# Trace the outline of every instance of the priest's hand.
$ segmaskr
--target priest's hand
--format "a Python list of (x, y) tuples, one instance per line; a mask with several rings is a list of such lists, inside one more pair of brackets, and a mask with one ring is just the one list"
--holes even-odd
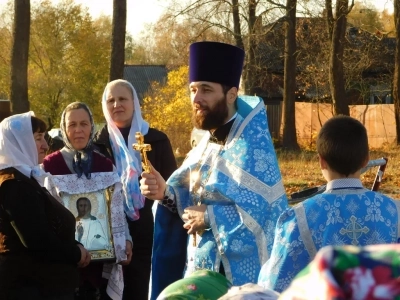
[(132, 245), (130, 241), (128, 240), (126, 240), (126, 250), (125, 250), (127, 257), (127, 259), (120, 262), (121, 265), (129, 265), (130, 261), (131, 263), (132, 255)]
[(87, 249), (86, 249), (80, 244), (76, 245), (80, 248), (81, 254), (81, 258), (79, 262), (78, 263), (78, 267), (81, 268), (85, 267), (89, 264), (91, 260), (91, 256)]
[(164, 198), (164, 192), (166, 188), (166, 183), (165, 181), (159, 172), (155, 170), (153, 166), (151, 164), (151, 171), (150, 173), (142, 172), (141, 176), (140, 185), (141, 193), (146, 197), (153, 200), (160, 200)]
[(204, 221), (204, 216), (207, 206), (203, 204), (199, 206), (191, 206), (184, 209), (184, 212), (182, 216), (182, 219), (185, 223), (183, 227), (188, 230), (187, 234), (197, 233), (195, 232), (200, 232), (206, 229), (206, 225)]

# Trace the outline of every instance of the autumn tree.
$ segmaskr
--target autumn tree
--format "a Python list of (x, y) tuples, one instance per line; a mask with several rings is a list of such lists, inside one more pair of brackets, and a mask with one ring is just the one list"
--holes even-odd
[[(387, 37), (376, 32), (370, 32), (365, 29), (355, 26), (349, 21), (347, 24), (343, 41), (343, 78), (346, 101), (350, 101), (357, 104), (368, 104), (370, 99), (371, 91), (371, 86), (382, 86), (386, 83), (391, 80), (392, 68), (390, 64), (393, 64), (391, 45), (392, 43)], [(298, 93), (306, 97), (307, 101), (318, 102), (332, 102), (332, 96), (331, 89), (329, 85), (329, 62), (331, 54), (331, 38), (329, 38), (329, 33), (326, 29), (326, 11), (322, 16), (311, 18), (297, 18), (298, 25), (296, 33), (298, 50), (297, 63), (297, 73)], [(363, 11), (364, 9), (371, 10), (368, 6), (358, 5), (357, 9)], [(380, 19), (377, 11), (369, 13), (377, 17), (378, 22)], [(274, 38), (277, 39), (283, 39), (283, 35)], [(349, 12), (358, 15), (358, 13), (353, 12), (354, 8)]]
[(384, 29), (384, 25), (380, 16), (379, 12), (371, 5), (365, 4), (361, 2), (355, 2), (353, 7), (347, 16), (347, 22), (353, 26), (371, 33), (374, 34), (378, 32), (382, 32)]
[(123, 78), (124, 65), (125, 61), (125, 47), (126, 25), (127, 4), (127, 0), (113, 0), (112, 38), (111, 41), (111, 51), (110, 70), (109, 81)]
[[(330, 101), (329, 78), (327, 70), (329, 58), (329, 48), (328, 35), (325, 29), (326, 26), (324, 18), (320, 16), (321, 17), (309, 18), (297, 18), (296, 38), (297, 42), (297, 77), (296, 75), (297, 85), (296, 98), (301, 101), (305, 98), (311, 102), (323, 102)], [(308, 42), (313, 40), (313, 43)]]
[(399, 1), (394, 1), (394, 12), (395, 34), (396, 43), (395, 58), (395, 66), (393, 78), (393, 96), (395, 111), (396, 130), (397, 140), (397, 144), (400, 145), (400, 5)]
[(156, 82), (152, 84), (152, 93), (144, 97), (142, 111), (144, 118), (149, 122), (150, 126), (165, 132), (168, 136), (171, 142), (173, 149), (179, 149), (179, 152), (186, 153), (190, 150), (190, 133), (193, 126), (191, 121), (192, 111), (188, 86), (188, 66), (183, 66), (175, 70), (169, 72), (167, 82), (164, 86)]
[(11, 77), (10, 79), (11, 60), (12, 36), (12, 28), (13, 16), (8, 12), (13, 11), (12, 2), (9, 2), (0, 13), (0, 69), (0, 99), (9, 99), (10, 89), (10, 85)]
[(229, 43), (233, 42), (232, 36), (228, 35), (220, 30), (214, 28), (209, 25), (190, 18), (178, 19), (174, 18), (170, 13), (163, 13), (155, 24), (148, 24), (137, 40), (129, 41), (128, 46), (130, 52), (126, 61), (131, 64), (155, 64), (166, 65), (170, 70), (188, 64), (189, 45), (194, 42), (203, 40), (225, 42)]
[(10, 91), (11, 111), (12, 114), (22, 113), (29, 111), (28, 88), (28, 61), (29, 49), (30, 27), (31, 16), (30, 7), (30, 0), (14, 0), (14, 17), (12, 50), (11, 63), (11, 87)]
[(29, 71), (30, 75), (30, 94), (31, 106), (37, 115), (48, 121), (50, 127), (58, 127), (62, 111), (67, 104), (76, 101), (86, 102), (94, 113), (94, 118), (98, 122), (103, 120), (101, 105), (101, 96), (109, 74), (108, 68), (111, 31), (111, 22), (109, 18), (103, 17), (93, 21), (87, 10), (69, 0), (64, 0), (55, 5), (49, 1), (43, 1), (32, 8), (32, 22)]
[(380, 17), (383, 29), (383, 33), (386, 34), (387, 34), (388, 37), (393, 37), (395, 36), (395, 32), (394, 15), (389, 12), (388, 10), (384, 10), (381, 14)]
[(285, 5), (280, 4), (278, 1), (266, 0), (232, 0), (228, 1), (214, 0), (197, 0), (189, 2), (181, 3), (180, 7), (176, 5), (170, 7), (172, 14), (175, 18), (185, 18), (195, 20), (199, 24), (214, 28), (219, 31), (230, 37), (234, 45), (245, 50), (246, 54), (244, 67), (242, 77), (242, 83), (245, 93), (251, 95), (257, 94), (260, 84), (260, 79), (258, 75), (260, 72), (260, 51), (258, 51), (258, 47), (262, 40), (265, 33), (264, 25), (275, 20), (280, 13), (278, 9), (285, 9)]

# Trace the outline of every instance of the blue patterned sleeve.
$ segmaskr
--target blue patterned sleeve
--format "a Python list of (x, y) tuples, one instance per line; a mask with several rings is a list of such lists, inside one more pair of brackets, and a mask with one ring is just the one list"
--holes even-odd
[(189, 192), (189, 187), (190, 169), (186, 167), (182, 166), (172, 174), (167, 181), (167, 185), (165, 193), (168, 202), (169, 199), (170, 205), (170, 210), (177, 213), (181, 216), (183, 213), (185, 208), (194, 205)]
[(259, 277), (258, 284), (266, 288), (274, 289), (274, 291), (281, 292), (288, 287), (295, 276), (309, 263), (310, 259), (309, 255), (301, 238), (297, 220), (294, 210), (291, 207), (281, 214), (276, 225), (274, 242), (271, 254), (269, 259), (262, 267)]

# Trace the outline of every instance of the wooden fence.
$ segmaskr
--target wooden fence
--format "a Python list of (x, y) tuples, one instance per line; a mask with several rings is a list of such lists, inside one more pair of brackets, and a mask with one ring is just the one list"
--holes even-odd
[[(372, 105), (350, 105), (350, 115), (360, 121), (366, 127), (368, 134), (370, 148), (378, 148), (388, 144), (394, 143), (396, 139), (396, 133), (394, 111), (394, 104), (374, 104)], [(297, 137), (299, 144), (306, 145), (312, 145), (315, 141), (318, 132), (324, 122), (333, 116), (332, 104), (327, 104), (296, 102), (295, 104), (296, 114), (295, 112)], [(282, 102), (275, 103), (266, 105), (268, 121), (271, 135), (275, 139), (280, 139), (281, 135), (282, 111)]]
[(273, 139), (278, 140), (280, 139), (281, 131), (280, 133), (282, 118), (282, 101), (279, 101), (265, 105), (267, 113), (268, 124), (271, 135)]

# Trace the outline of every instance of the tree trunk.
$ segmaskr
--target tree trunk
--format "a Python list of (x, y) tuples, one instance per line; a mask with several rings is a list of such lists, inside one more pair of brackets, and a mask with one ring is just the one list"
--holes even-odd
[(14, 0), (14, 13), (13, 38), (11, 64), (11, 86), (10, 90), (11, 114), (23, 113), (29, 111), (30, 107), (28, 97), (28, 62), (29, 48), (30, 26), (30, 0)]
[(327, 27), (328, 35), (331, 42), (332, 40), (332, 33), (334, 22), (334, 20), (332, 10), (332, 0), (325, 0), (325, 11), (326, 15)]
[(244, 49), (244, 45), (242, 37), (240, 20), (239, 7), (238, 0), (232, 0), (232, 15), (233, 19), (234, 35), (236, 46), (242, 49)]
[(109, 81), (123, 78), (124, 67), (125, 57), (125, 46), (126, 24), (126, 0), (113, 0), (113, 17), (111, 49), (110, 70)]
[[(242, 36), (241, 29), (240, 17), (239, 6), (238, 0), (232, 0), (232, 17), (233, 21), (234, 33), (235, 45), (240, 48), (244, 50), (245, 50), (245, 48)], [(242, 80), (243, 84), (242, 84), (245, 88), (245, 83), (247, 80), (247, 57), (245, 57), (245, 58), (242, 75)]]
[(341, 114), (346, 115), (350, 114), (345, 91), (344, 70), (343, 61), (344, 47), (346, 28), (348, 8), (348, 0), (337, 0), (336, 5), (336, 17), (333, 23), (331, 44), (330, 51), (329, 74), (329, 79), (331, 95), (334, 108), (335, 115)]
[(256, 42), (257, 37), (256, 28), (256, 9), (258, 1), (254, 0), (249, 0), (248, 13), (249, 34), (248, 39), (248, 46), (246, 66), (245, 73), (245, 80), (244, 84), (245, 88), (245, 93), (248, 95), (254, 95), (255, 93), (256, 70), (257, 70), (255, 53), (256, 55), (257, 40)]
[(394, 10), (395, 32), (396, 45), (395, 56), (395, 67), (393, 77), (393, 97), (395, 113), (397, 144), (400, 145), (400, 5), (399, 1), (394, 1)]
[(284, 75), (283, 116), (283, 138), (282, 142), (283, 148), (290, 150), (298, 150), (299, 148), (297, 141), (296, 127), (295, 122), (295, 102), (296, 80), (296, 14), (297, 0), (287, 0), (286, 7), (285, 37)]

